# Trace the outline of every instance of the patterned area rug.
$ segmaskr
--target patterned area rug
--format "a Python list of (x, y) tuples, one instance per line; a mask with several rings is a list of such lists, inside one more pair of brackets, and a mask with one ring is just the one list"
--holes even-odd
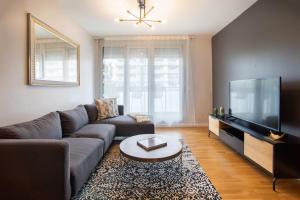
[(160, 163), (148, 164), (135, 161), (131, 161), (120, 159), (118, 145), (114, 145), (107, 153), (87, 183), (79, 193), (78, 195), (73, 197), (72, 200), (111, 200), (146, 199), (153, 199), (157, 200), (164, 199), (200, 199), (217, 200), (222, 198), (220, 196), (199, 164), (192, 154), (189, 148), (185, 144), (183, 151), (183, 159), (182, 161), (178, 158)]

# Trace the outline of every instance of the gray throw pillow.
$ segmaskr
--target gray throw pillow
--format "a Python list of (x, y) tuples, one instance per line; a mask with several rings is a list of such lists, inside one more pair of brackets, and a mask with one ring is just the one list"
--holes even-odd
[(88, 104), (83, 106), (85, 107), (85, 108), (87, 112), (89, 119), (90, 123), (96, 121), (98, 116), (98, 112), (97, 108), (95, 104)]
[(55, 112), (52, 112), (40, 118), (28, 122), (17, 124), (11, 126), (1, 127), (0, 130), (0, 139), (61, 139), (62, 137), (62, 132), (59, 115)]
[(88, 116), (86, 110), (83, 105), (80, 105), (75, 108), (75, 109), (64, 111), (58, 111), (59, 115), (60, 114), (62, 130), (64, 136), (69, 136), (85, 125), (88, 124), (89, 121)]

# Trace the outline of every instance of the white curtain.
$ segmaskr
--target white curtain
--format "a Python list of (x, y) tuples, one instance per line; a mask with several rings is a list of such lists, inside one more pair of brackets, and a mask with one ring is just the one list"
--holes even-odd
[(107, 38), (98, 41), (99, 51), (102, 55), (99, 55), (100, 64), (99, 77), (100, 81), (99, 94), (100, 97), (114, 97), (118, 98), (118, 103), (125, 105), (125, 113), (142, 113), (150, 115), (157, 125), (191, 124), (195, 124), (195, 105), (193, 93), (193, 76), (190, 64), (189, 43), (190, 39), (186, 36), (155, 36), (151, 37), (147, 37)]

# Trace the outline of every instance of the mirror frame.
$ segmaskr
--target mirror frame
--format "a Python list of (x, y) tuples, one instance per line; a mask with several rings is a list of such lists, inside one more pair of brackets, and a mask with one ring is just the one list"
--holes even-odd
[[(76, 43), (72, 40), (66, 36), (62, 34), (56, 30), (40, 20), (32, 15), (33, 14), (28, 13), (27, 15), (28, 21), (28, 46), (29, 70), (28, 72), (29, 76), (28, 83), (29, 85), (40, 86), (80, 86), (80, 45)], [(35, 34), (35, 30), (34, 25), (37, 24), (58, 38), (62, 40), (77, 49), (77, 78), (76, 82), (59, 81), (43, 80), (39, 80), (35, 79), (35, 41), (36, 39)]]

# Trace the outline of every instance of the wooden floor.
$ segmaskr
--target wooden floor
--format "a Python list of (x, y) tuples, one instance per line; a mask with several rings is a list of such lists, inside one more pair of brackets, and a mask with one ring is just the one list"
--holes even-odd
[(218, 140), (217, 136), (208, 137), (208, 129), (204, 127), (202, 128), (163, 128), (157, 129), (157, 133), (162, 134), (181, 135), (190, 148), (204, 170), (223, 199), (237, 199), (260, 200), (264, 199), (273, 200), (281, 199), (286, 200), (300, 200), (300, 181), (296, 180), (279, 180), (277, 183), (277, 191), (273, 193), (272, 186), (272, 177), (240, 156), (224, 144)]

